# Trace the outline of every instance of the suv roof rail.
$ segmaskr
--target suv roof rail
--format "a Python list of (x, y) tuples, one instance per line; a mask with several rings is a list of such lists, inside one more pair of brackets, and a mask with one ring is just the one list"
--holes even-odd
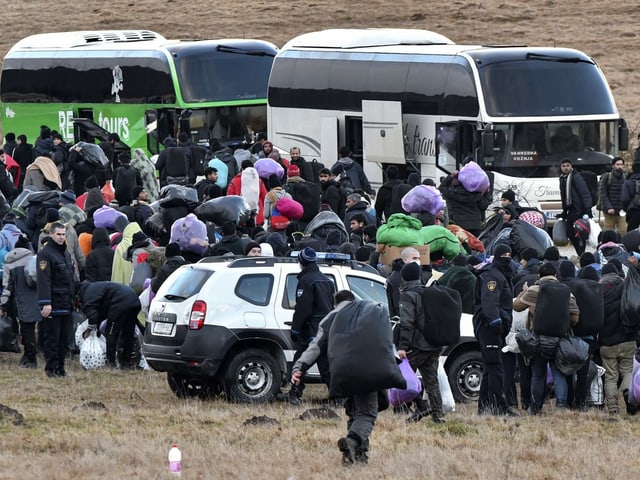
[[(236, 255), (220, 256), (212, 256), (203, 258), (196, 263), (230, 263), (229, 268), (264, 267), (269, 267), (281, 263), (298, 263), (297, 252), (292, 252), (290, 257), (248, 257)], [(341, 265), (348, 266), (355, 270), (367, 271), (371, 273), (378, 273), (372, 266), (351, 260), (350, 255), (330, 252), (318, 252), (317, 263), (321, 265)]]

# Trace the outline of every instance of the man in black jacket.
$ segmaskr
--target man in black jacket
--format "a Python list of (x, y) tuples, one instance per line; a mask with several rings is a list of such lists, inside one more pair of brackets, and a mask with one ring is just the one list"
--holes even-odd
[(140, 172), (130, 164), (131, 161), (129, 153), (123, 152), (117, 157), (120, 165), (113, 173), (113, 184), (115, 191), (115, 197), (121, 207), (130, 204), (134, 198), (133, 195), (133, 189), (137, 186), (142, 186), (143, 184)]
[(120, 365), (122, 369), (131, 369), (135, 368), (133, 357), (134, 335), (137, 316), (141, 309), (141, 305), (137, 294), (131, 287), (115, 282), (108, 281), (106, 282), (84, 282), (80, 290), (80, 297), (81, 307), (89, 322), (88, 330), (94, 330), (98, 328), (101, 321), (106, 318), (107, 365), (114, 369), (117, 365), (116, 356), (118, 341), (121, 334), (123, 342), (122, 361)]
[[(293, 358), (294, 364), (306, 349), (311, 341), (316, 335), (319, 323), (333, 308), (333, 296), (335, 292), (335, 285), (329, 278), (320, 271), (316, 262), (316, 251), (310, 247), (306, 247), (297, 255), (302, 269), (298, 276), (298, 281), (296, 289), (296, 303), (291, 328), (291, 338), (297, 348)], [(294, 405), (299, 405), (305, 386), (303, 381), (297, 384), (292, 385), (289, 395), (289, 402)], [(328, 363), (326, 357), (318, 360), (318, 367), (325, 383), (329, 385), (328, 372)]]
[(65, 358), (68, 348), (68, 340), (72, 323), (71, 317), (76, 284), (75, 273), (73, 262), (68, 252), (65, 239), (66, 227), (58, 222), (53, 222), (49, 230), (49, 240), (37, 255), (37, 275), (38, 303), (41, 309), (44, 338), (45, 371), (48, 377), (66, 377)]
[[(624, 282), (612, 264), (608, 264), (603, 267), (602, 276), (599, 283), (603, 286), (604, 309), (604, 325), (600, 331), (598, 339), (602, 364), (605, 369), (604, 382), (605, 405), (610, 415), (615, 415), (619, 414), (618, 399), (618, 391), (621, 389), (628, 414), (636, 414), (636, 407), (628, 403), (628, 391), (631, 382), (633, 367), (633, 358), (636, 351), (635, 335), (626, 331), (621, 321), (621, 303)], [(623, 380), (618, 388), (619, 379)]]
[(623, 210), (622, 193), (623, 187), (626, 180), (626, 174), (624, 168), (624, 159), (620, 157), (614, 157), (611, 162), (612, 167), (612, 171), (602, 175), (599, 184), (599, 197), (602, 211), (604, 214), (604, 226), (603, 230), (617, 230), (620, 235), (624, 235), (627, 230), (626, 219), (620, 215), (620, 211)]
[(424, 326), (425, 321), (422, 300), (422, 291), (424, 287), (421, 281), (421, 266), (414, 262), (409, 262), (403, 266), (401, 272), (402, 280), (400, 298), (400, 337), (398, 347), (398, 358), (408, 358), (412, 368), (419, 371), (421, 375), (424, 389), (427, 393), (429, 402), (425, 402), (421, 394), (415, 399), (416, 411), (407, 419), (407, 423), (416, 422), (430, 414), (434, 423), (445, 423), (437, 372), (440, 355), (442, 348), (430, 344), (425, 338), (421, 330)]
[(508, 407), (504, 393), (503, 380), (502, 349), (506, 332), (510, 330), (512, 321), (513, 291), (511, 280), (513, 273), (513, 268), (511, 258), (511, 248), (505, 244), (499, 244), (494, 250), (494, 258), (492, 263), (480, 270), (481, 274), (476, 283), (473, 322), (475, 335), (480, 345), (485, 371), (483, 375), (478, 403), (478, 414), (484, 414), (518, 416), (517, 412)]
[(346, 205), (347, 193), (335, 180), (331, 178), (331, 171), (325, 167), (324, 169), (320, 170), (318, 180), (321, 187), (321, 203), (325, 203), (329, 205), (332, 211), (338, 215), (342, 220), (344, 217), (345, 209)]
[(566, 222), (568, 236), (579, 257), (585, 250), (586, 244), (586, 239), (576, 235), (574, 227), (574, 222), (586, 215), (591, 218), (591, 196), (588, 188), (582, 176), (573, 171), (572, 163), (567, 157), (561, 161), (560, 167), (561, 173), (559, 180), (562, 208), (562, 217)]
[(375, 208), (378, 224), (382, 224), (384, 218), (385, 223), (392, 213), (391, 209), (392, 205), (393, 190), (395, 186), (403, 183), (403, 181), (398, 178), (399, 174), (397, 166), (391, 165), (386, 170), (387, 181), (379, 188), (374, 207)]

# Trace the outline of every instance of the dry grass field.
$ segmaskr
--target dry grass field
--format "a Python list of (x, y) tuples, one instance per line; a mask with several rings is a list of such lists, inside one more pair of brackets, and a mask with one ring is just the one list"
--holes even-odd
[[(0, 479), (29, 479), (168, 478), (166, 456), (172, 442), (178, 442), (183, 453), (183, 479), (332, 479), (336, 478), (387, 479), (431, 478), (438, 479), (594, 479), (633, 478), (640, 470), (640, 462), (632, 446), (640, 433), (639, 419), (625, 415), (613, 422), (602, 412), (556, 414), (551, 408), (543, 417), (512, 419), (477, 417), (474, 405), (460, 405), (441, 427), (427, 421), (408, 426), (390, 411), (382, 414), (372, 436), (371, 465), (344, 470), (335, 443), (345, 430), (344, 412), (338, 410), (341, 420), (301, 420), (297, 417), (310, 405), (291, 407), (280, 404), (257, 406), (234, 405), (221, 401), (177, 400), (169, 390), (164, 375), (154, 372), (86, 372), (72, 362), (69, 369), (73, 378), (50, 380), (41, 371), (18, 369), (18, 354), (0, 354), (0, 403), (23, 413), (24, 424), (15, 426), (13, 417), (0, 411)], [(86, 29), (153, 29), (170, 38), (254, 37), (269, 40), (280, 46), (290, 37), (312, 30), (340, 27), (386, 27), (425, 28), (441, 33), (460, 43), (555, 45), (580, 49), (597, 59), (608, 79), (620, 110), (635, 135), (640, 131), (640, 73), (636, 71), (639, 14), (636, 3), (618, 0), (535, 1), (507, 0), (424, 2), (403, 0), (335, 1), (304, 0), (296, 2), (258, 0), (248, 3), (225, 0), (148, 0), (70, 1), (25, 0), (1, 3), (3, 28), (0, 37), (0, 57), (19, 39), (32, 33)], [(263, 415), (279, 420), (277, 425), (243, 426), (246, 419)], [(310, 397), (320, 400), (324, 392), (315, 387)], [(102, 402), (107, 409), (93, 409), (90, 402)]]
[[(124, 478), (156, 479), (169, 478), (167, 454), (172, 442), (178, 442), (183, 454), (183, 479), (335, 479), (357, 477), (363, 479), (593, 479), (632, 478), (640, 469), (640, 463), (631, 446), (640, 433), (637, 419), (624, 415), (617, 421), (608, 420), (607, 415), (598, 411), (557, 413), (547, 405), (548, 412), (539, 417), (503, 418), (476, 416), (475, 405), (458, 405), (457, 412), (447, 415), (447, 424), (437, 425), (427, 420), (407, 426), (403, 417), (388, 411), (381, 414), (372, 436), (369, 466), (342, 467), (335, 440), (344, 434), (346, 420), (342, 409), (335, 409), (341, 420), (315, 419), (303, 420), (298, 417), (308, 408), (317, 408), (325, 392), (320, 386), (309, 386), (309, 401), (298, 408), (279, 403), (260, 406), (236, 405), (219, 400), (179, 400), (171, 394), (163, 374), (155, 372), (83, 371), (74, 360), (67, 366), (72, 378), (48, 380), (42, 370), (27, 370), (17, 367), (19, 354), (0, 354), (0, 403), (17, 410), (24, 416), (24, 424), (14, 425), (15, 417), (0, 411), (0, 477), (4, 479), (45, 479), (50, 480)], [(278, 424), (244, 425), (245, 420), (262, 415), (277, 420)], [(96, 408), (99, 401), (105, 408)]]

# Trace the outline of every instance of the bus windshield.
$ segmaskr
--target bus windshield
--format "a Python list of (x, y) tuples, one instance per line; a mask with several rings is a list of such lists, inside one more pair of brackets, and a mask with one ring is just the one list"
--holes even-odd
[(178, 80), (184, 101), (190, 103), (244, 101), (262, 99), (267, 98), (267, 88), (273, 55), (259, 52), (254, 53), (233, 49), (219, 49), (215, 51), (208, 49), (183, 50), (175, 54), (175, 63)]
[(615, 136), (617, 128), (617, 121), (595, 121), (591, 122), (518, 123), (494, 125), (494, 155), (492, 161), (487, 162), (487, 167), (504, 174), (516, 177), (557, 177), (559, 173), (559, 163), (564, 158), (568, 158), (581, 170), (590, 170), (598, 174), (603, 172), (615, 154)]
[(522, 59), (491, 63), (478, 69), (486, 106), (487, 113), (492, 116), (508, 117), (525, 116), (592, 115), (601, 114), (617, 114), (616, 108), (606, 82), (595, 64), (578, 58), (559, 58), (530, 55)]

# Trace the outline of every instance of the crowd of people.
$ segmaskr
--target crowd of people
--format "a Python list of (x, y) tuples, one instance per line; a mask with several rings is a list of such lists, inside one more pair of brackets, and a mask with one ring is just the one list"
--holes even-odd
[[(611, 415), (619, 413), (618, 390), (631, 414), (636, 408), (627, 402), (636, 335), (622, 324), (620, 302), (625, 274), (637, 268), (640, 255), (640, 191), (634, 183), (639, 181), (640, 162), (633, 164), (633, 174), (626, 179), (622, 158), (612, 160), (612, 172), (602, 176), (598, 194), (606, 225), (595, 251), (587, 252), (585, 239), (574, 228), (574, 222), (591, 214), (591, 198), (582, 178), (574, 173), (570, 160), (562, 160), (559, 184), (567, 230), (577, 255), (563, 260), (555, 246), (542, 251), (487, 237), (486, 212), (494, 194), (489, 190), (468, 190), (456, 171), (441, 179), (437, 191), (435, 182), (412, 173), (403, 179), (396, 165), (385, 168), (385, 179), (376, 196), (360, 164), (354, 160), (348, 147), (342, 147), (332, 167), (303, 158), (298, 147), (292, 148), (287, 161), (263, 134), (250, 149), (213, 146), (209, 150), (192, 145), (186, 133), (163, 140), (165, 148), (156, 159), (148, 159), (142, 150), (117, 153), (118, 136), (113, 134), (98, 146), (86, 144), (67, 145), (58, 133), (44, 126), (33, 147), (24, 135), (7, 134), (0, 156), (0, 190), (4, 196), (0, 248), (4, 256), (0, 311), (18, 320), (24, 351), (20, 366), (35, 369), (39, 349), (43, 352), (47, 376), (63, 378), (74, 309), (80, 309), (90, 322), (86, 333), (99, 328), (107, 338), (107, 362), (110, 367), (136, 368), (135, 329), (144, 330), (139, 314), (171, 273), (180, 266), (213, 255), (284, 256), (297, 249), (301, 265), (291, 337), (296, 346), (291, 391), (282, 398), (299, 405), (305, 387), (300, 373), (318, 359), (323, 378), (329, 386), (331, 374), (317, 344), (321, 323), (354, 300), (347, 291), (335, 294), (332, 282), (316, 269), (316, 251), (339, 251), (387, 278), (389, 316), (400, 318), (396, 339), (397, 354), (422, 374), (424, 389), (407, 420), (414, 423), (429, 415), (437, 423), (445, 422), (437, 376), (437, 363), (443, 347), (432, 345), (420, 332), (422, 301), (416, 289), (434, 282), (459, 291), (463, 312), (473, 314), (474, 328), (481, 350), (485, 369), (478, 404), (479, 414), (518, 415), (518, 406), (530, 414), (540, 414), (546, 398), (547, 367), (553, 375), (557, 408), (588, 408), (594, 363), (604, 366), (604, 404)], [(508, 348), (508, 339), (520, 328), (535, 328), (538, 310), (565, 325), (561, 337), (571, 331), (589, 344), (590, 361), (569, 377), (558, 370), (549, 354), (528, 356)], [(453, 251), (431, 245), (430, 264), (425, 265), (417, 248), (408, 247), (388, 265), (381, 264), (377, 230), (396, 214), (417, 219), (420, 228), (435, 225), (448, 229), (460, 243)], [(338, 443), (347, 463), (364, 459), (378, 406), (374, 394), (352, 398), (350, 416), (366, 415), (368, 419)], [(250, 217), (214, 224), (193, 214), (199, 206), (226, 196), (241, 196), (252, 211)], [(406, 212), (402, 198), (420, 184), (428, 187), (447, 202), (434, 211)], [(513, 225), (525, 213), (510, 190), (503, 193), (496, 232)], [(568, 287), (559, 291), (568, 308), (552, 310), (545, 304), (550, 283)], [(513, 321), (514, 312), (528, 311), (524, 326)], [(580, 328), (595, 309), (602, 317)], [(300, 214), (283, 211), (292, 199)], [(515, 388), (516, 366), (520, 377), (520, 402)]]

